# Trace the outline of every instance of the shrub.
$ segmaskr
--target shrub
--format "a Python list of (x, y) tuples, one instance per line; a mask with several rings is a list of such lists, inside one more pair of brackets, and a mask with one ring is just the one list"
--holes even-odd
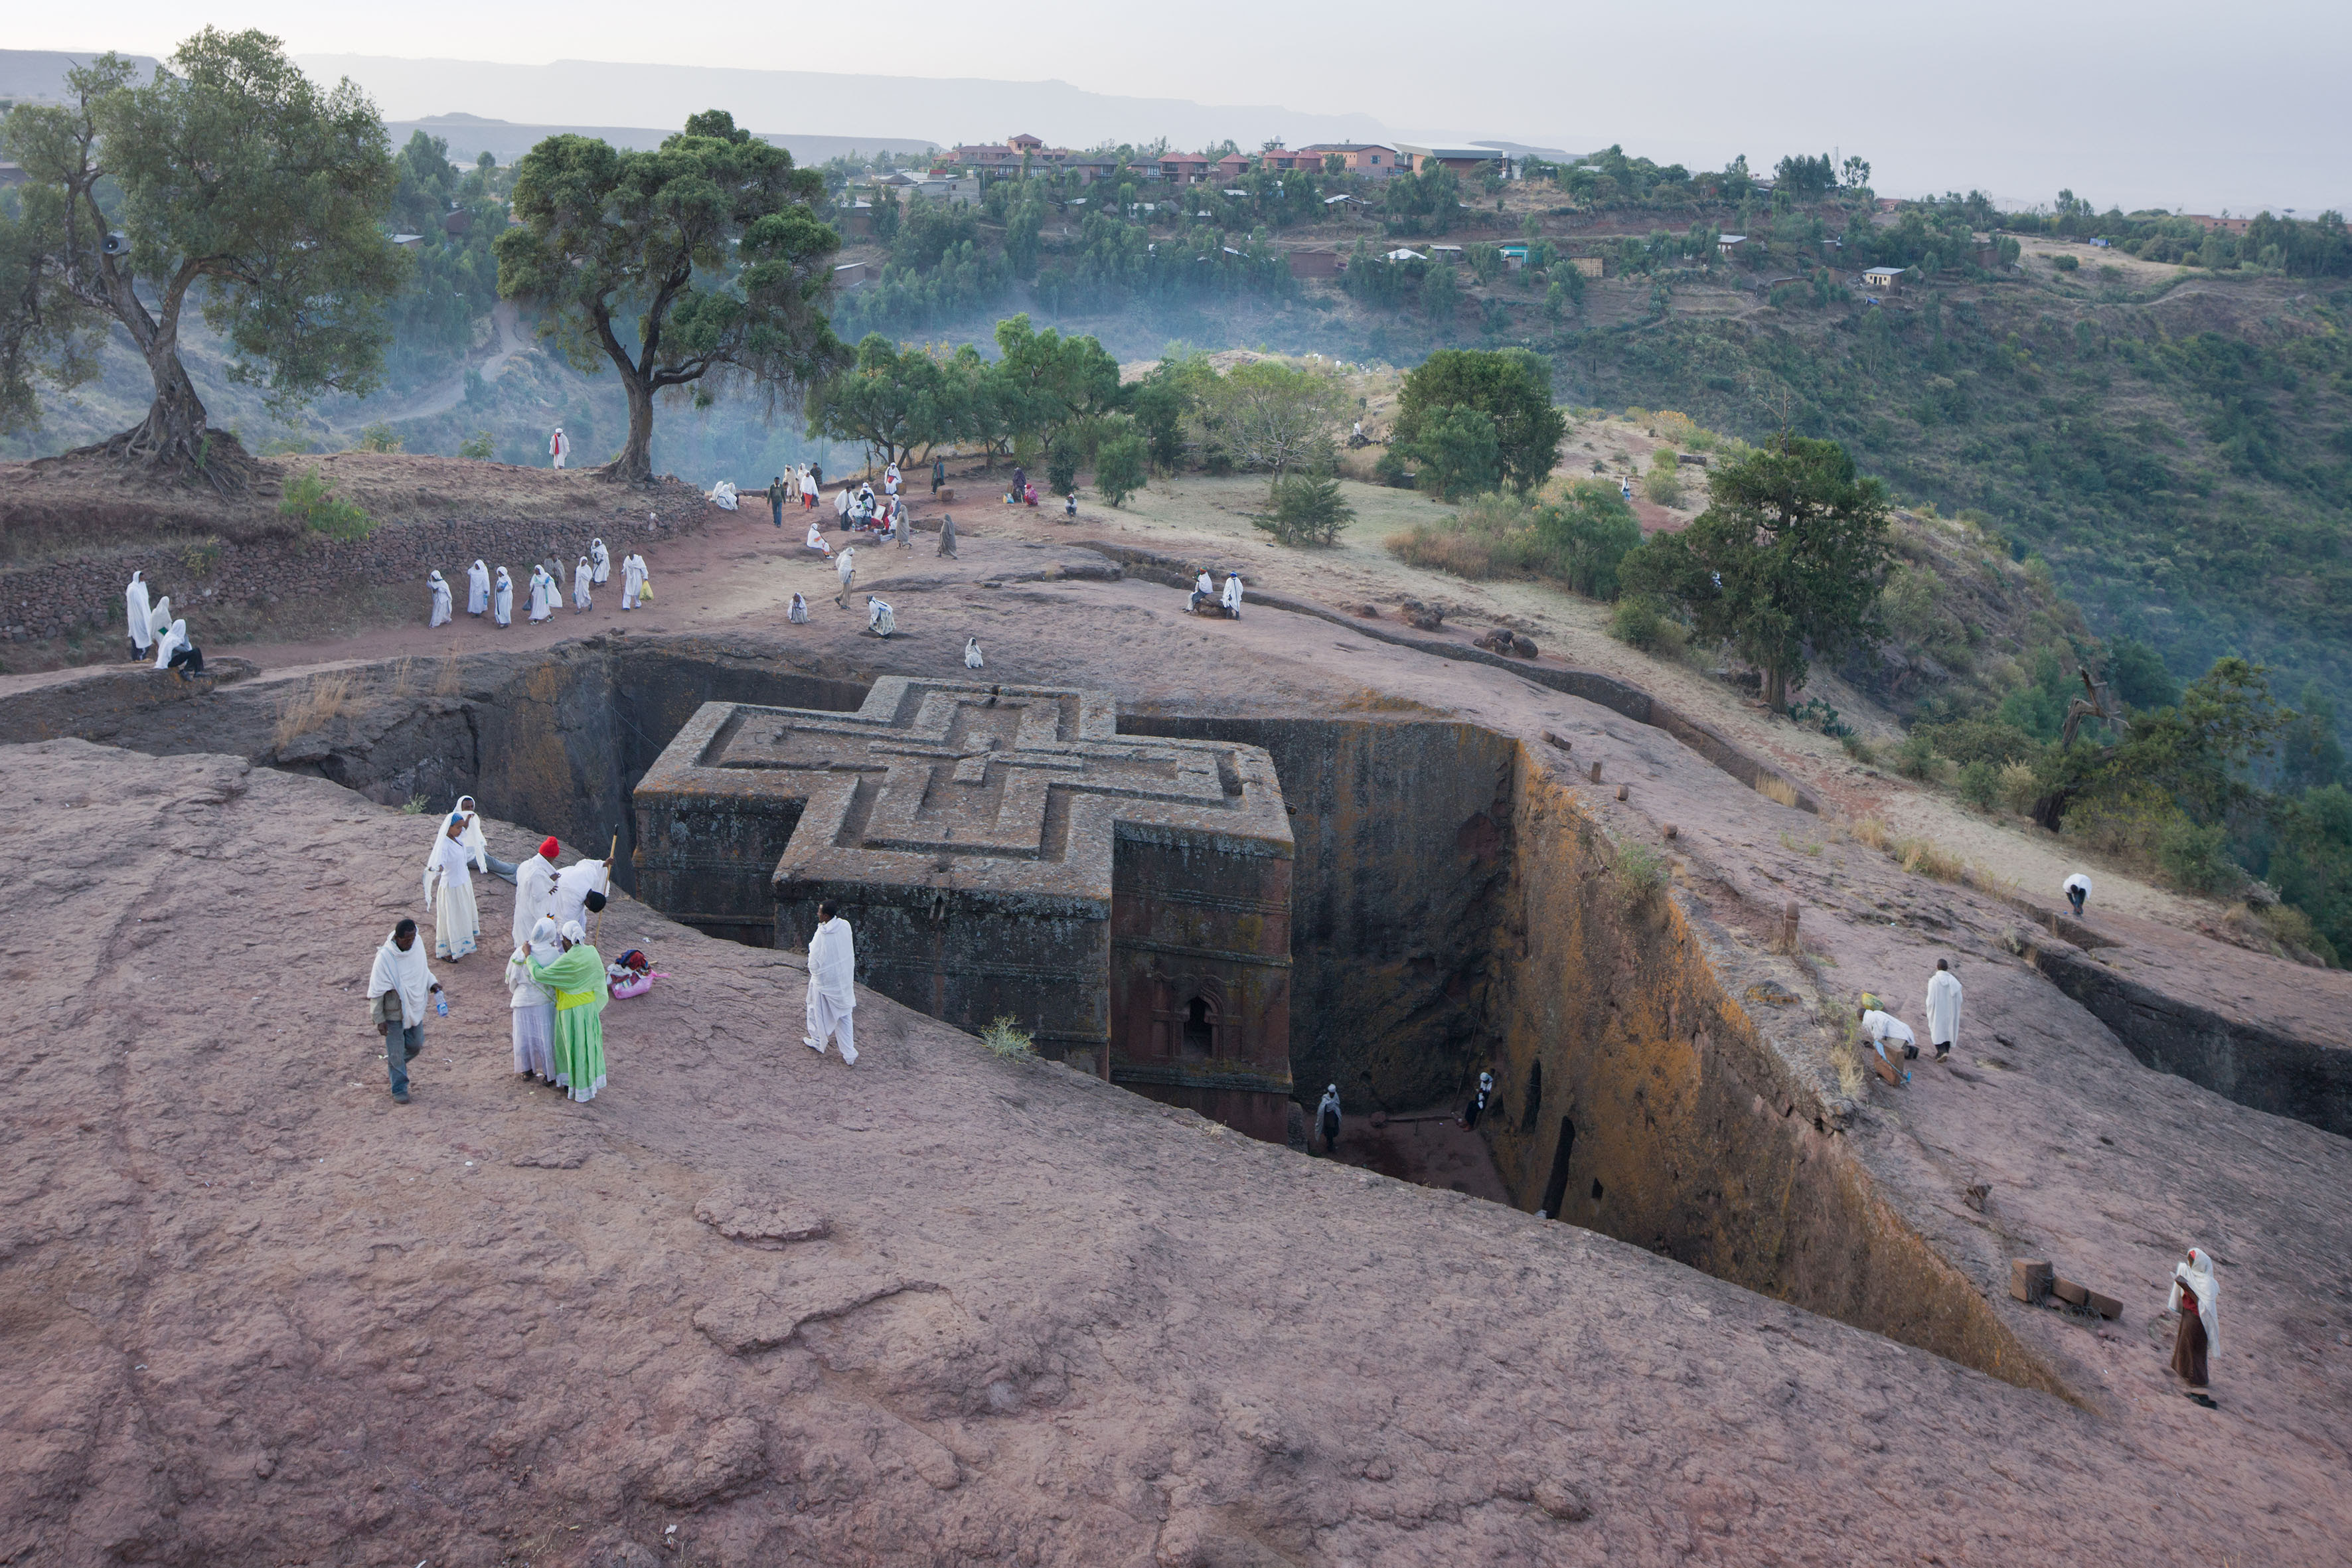
[(1879, 760), (1876, 750), (1870, 742), (1851, 730), (1839, 737), (1843, 748), (1848, 756), (1865, 766), (1877, 766)]
[(1632, 510), (1613, 487), (1588, 480), (1573, 484), (1560, 502), (1538, 509), (1530, 522), (1545, 558), (1537, 568), (1547, 575), (1562, 579), (1574, 593), (1609, 601), (1619, 596), (1620, 570), (1626, 556), (1642, 544), (1640, 526)]
[(1612, 614), (1609, 628), (1610, 636), (1644, 653), (1674, 654), (1687, 643), (1687, 631), (1665, 612), (1660, 601), (1642, 595), (1621, 599)]
[(982, 1030), (978, 1037), (988, 1049), (1003, 1058), (1025, 1058), (1035, 1056), (1032, 1035), (1018, 1029), (1014, 1020), (1009, 1016), (1000, 1016)]
[(2226, 847), (2226, 830), (2222, 826), (2200, 826), (2182, 815), (2163, 827), (2158, 835), (2155, 849), (2157, 858), (2168, 880), (2185, 890), (2211, 894), (2226, 891), (2244, 880), (2244, 874), (2229, 857)]
[(1983, 761), (1996, 767), (2030, 759), (2041, 749), (2034, 738), (2015, 725), (1994, 720), (1969, 719), (1937, 726), (1922, 726), (1918, 732), (1927, 738), (1936, 752), (1964, 765)]
[(1433, 411), (1424, 421), (1409, 454), (1421, 462), (1419, 486), (1443, 500), (1453, 500), (1496, 488), (1503, 476), (1501, 446), (1493, 417), (1466, 404)]
[(1759, 776), (1755, 787), (1759, 794), (1785, 807), (1796, 808), (1800, 793), (1790, 781), (1776, 773), (1766, 773)]
[(1933, 779), (1937, 771), (1937, 756), (1931, 738), (1924, 731), (1914, 731), (1906, 736), (1895, 751), (1895, 770), (1904, 777), (1923, 781)]
[(375, 453), (394, 454), (404, 450), (404, 441), (387, 422), (378, 420), (363, 427), (357, 439), (356, 449)]
[(1981, 810), (1991, 812), (2001, 803), (2000, 772), (1990, 762), (1979, 759), (1967, 763), (1960, 769), (1957, 782), (1958, 794), (1965, 802)]
[(1130, 432), (1105, 441), (1096, 456), (1095, 486), (1114, 508), (1120, 507), (1128, 497), (1146, 485), (1147, 446), (1143, 436)]
[(282, 514), (299, 519), (312, 531), (341, 541), (364, 538), (373, 529), (373, 519), (355, 503), (335, 494), (331, 481), (325, 479), (315, 467), (285, 482), (278, 509)]
[(1337, 479), (1294, 473), (1275, 480), (1269, 495), (1273, 510), (1269, 514), (1253, 516), (1254, 526), (1273, 535), (1278, 542), (1287, 546), (1336, 544), (1339, 531), (1355, 520), (1355, 510), (1345, 500)]
[(2053, 266), (2062, 272), (2072, 273), (2077, 271), (2080, 266), (2079, 258), (2070, 254), (2056, 255), (2053, 259)]
[(1628, 910), (1646, 905), (1660, 893), (1667, 881), (1671, 867), (1664, 856), (1643, 844), (1628, 844), (1619, 847), (1612, 866), (1617, 880), (1620, 903)]
[(1965, 879), (1965, 868), (1959, 858), (1926, 839), (1907, 838), (1895, 842), (1891, 851), (1904, 869), (1946, 882), (1959, 883)]
[(493, 434), (486, 428), (477, 431), (461, 443), (457, 455), (462, 458), (481, 461), (490, 460), (494, 452)]
[(1660, 448), (1654, 457), (1652, 466), (1643, 481), (1643, 492), (1648, 500), (1661, 506), (1679, 506), (1684, 498), (1678, 461), (1671, 449)]
[(1077, 489), (1078, 453), (1076, 442), (1064, 440), (1057, 443), (1049, 457), (1046, 468), (1048, 494), (1066, 497)]
[(2001, 804), (2011, 811), (2022, 814), (2029, 812), (2042, 792), (2040, 780), (2034, 769), (2025, 763), (2010, 763), (2000, 767), (1998, 773), (1998, 793)]

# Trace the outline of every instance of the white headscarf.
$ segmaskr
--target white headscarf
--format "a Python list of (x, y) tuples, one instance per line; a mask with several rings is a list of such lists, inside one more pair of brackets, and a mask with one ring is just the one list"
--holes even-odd
[(143, 574), (136, 571), (125, 592), (127, 618), (131, 640), (143, 652), (152, 643), (153, 634), (149, 586), (143, 582)]
[(847, 1012), (856, 1006), (854, 936), (848, 923), (837, 914), (816, 928), (808, 949), (809, 985), (838, 1012)]
[(1318, 1105), (1317, 1118), (1318, 1125), (1326, 1113), (1337, 1114), (1340, 1112), (1340, 1102), (1336, 1084), (1329, 1084)]
[(2189, 1248), (2187, 1262), (2176, 1262), (2168, 1306), (2169, 1310), (2179, 1310), (2183, 1284), (2196, 1294), (2198, 1313), (2207, 1338), (2209, 1355), (2218, 1355), (2221, 1348), (2219, 1334), (2217, 1284), (2210, 1258), (2200, 1248)]
[(436, 842), (423, 873), (423, 884), (427, 910), (435, 909), (435, 873), (439, 873), (445, 884), (453, 882), (470, 888), (467, 850), (461, 840), (449, 837), (446, 831), (448, 819), (443, 819)]
[[(585, 943), (587, 938), (584, 927), (581, 921), (575, 920), (563, 922), (559, 934), (563, 939), (577, 944)], [(550, 917), (542, 917), (543, 923)]]
[(413, 938), (409, 949), (404, 952), (396, 945), (396, 929), (386, 936), (375, 957), (367, 994), (371, 1002), (388, 992), (396, 992), (401, 999), (403, 1028), (415, 1026), (422, 1023), (433, 978), (426, 962), (425, 939), (420, 929)]
[(158, 669), (167, 668), (173, 653), (178, 649), (189, 646), (186, 631), (186, 624), (184, 618), (173, 620), (158, 642), (154, 668)]
[(171, 596), (167, 594), (161, 596), (154, 605), (151, 614), (150, 624), (151, 635), (160, 637), (173, 620)]
[(528, 933), (527, 941), (511, 955), (505, 977), (511, 994), (511, 1007), (515, 1008), (549, 1004), (553, 998), (530, 977), (527, 959), (534, 959), (542, 964), (551, 963), (561, 955), (557, 925), (551, 917), (541, 915)]
[(459, 841), (470, 862), (486, 874), (488, 870), (486, 841), (473, 797), (467, 794), (458, 797), (448, 818), (444, 819), (444, 832), (448, 820), (463, 818), (464, 826)]

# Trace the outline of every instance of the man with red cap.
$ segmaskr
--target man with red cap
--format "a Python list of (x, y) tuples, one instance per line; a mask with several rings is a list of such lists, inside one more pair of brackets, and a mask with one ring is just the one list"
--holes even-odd
[(558, 840), (551, 836), (543, 840), (536, 855), (518, 867), (515, 880), (517, 889), (512, 923), (516, 948), (528, 948), (530, 934), (541, 916), (548, 913), (553, 900), (557, 872), (553, 863), (561, 849)]

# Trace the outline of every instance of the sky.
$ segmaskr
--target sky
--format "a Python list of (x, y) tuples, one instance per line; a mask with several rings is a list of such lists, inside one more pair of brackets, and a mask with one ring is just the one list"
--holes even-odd
[[(1367, 0), (1338, 9), (1213, 0), (1122, 13), (1062, 0), (990, 6), (900, 0), (885, 10), (699, 0), (680, 27), (640, 4), (411, 0), (385, 8), (268, 0), (208, 7), (181, 0), (118, 0), (105, 8), (28, 7), (7, 29), (10, 47), (165, 52), (197, 24), (268, 29), (298, 56), (544, 64), (563, 59), (1067, 85), (1034, 95), (1040, 123), (965, 123), (1001, 106), (1030, 103), (901, 80), (870, 95), (751, 87), (738, 117), (761, 130), (979, 141), (1024, 129), (1052, 140), (1093, 140), (1098, 94), (1265, 107), (1377, 124), (1415, 141), (1502, 139), (1584, 152), (1607, 143), (1699, 168), (1744, 153), (1755, 166), (1795, 151), (1863, 155), (1884, 195), (1980, 187), (2011, 203), (2048, 202), (2063, 187), (2097, 204), (2235, 212), (2352, 206), (2351, 6), (2339, 0), (1984, 0), (1969, 7), (1868, 7), (1826, 0), (1691, 0), (1669, 10), (1548, 0)], [(652, 101), (605, 90), (606, 77), (522, 114), (478, 84), (498, 75), (350, 67), (389, 119), (458, 110), (498, 117), (622, 125)], [(1234, 116), (1237, 141), (1264, 136), (1264, 113)], [(1137, 119), (1184, 120), (1175, 110), (1136, 106)], [(1148, 122), (1127, 133), (1137, 141), (1165, 132)], [(858, 123), (796, 123), (809, 114)]]

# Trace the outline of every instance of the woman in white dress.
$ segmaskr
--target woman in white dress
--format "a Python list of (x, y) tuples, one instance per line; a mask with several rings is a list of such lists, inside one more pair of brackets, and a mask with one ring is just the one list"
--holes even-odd
[(172, 655), (180, 648), (189, 646), (185, 619), (174, 619), (157, 640), (154, 668), (160, 670), (169, 668)]
[(431, 611), (429, 626), (436, 628), (449, 623), (453, 618), (453, 601), (449, 585), (436, 568), (431, 572), (428, 578), (428, 584), (431, 593)]
[(488, 610), (491, 587), (490, 574), (485, 563), (478, 558), (468, 570), (468, 614), (478, 617), (483, 616)]
[(126, 590), (126, 609), (129, 637), (133, 647), (133, 658), (143, 658), (149, 655), (153, 640), (150, 591), (141, 572), (134, 571), (133, 576)]
[(508, 569), (501, 565), (497, 571), (493, 604), (495, 624), (502, 628), (510, 626), (514, 595), (514, 587)]
[(623, 565), (623, 590), (622, 609), (625, 611), (635, 607), (647, 574), (646, 564), (640, 555), (633, 552), (625, 558)]
[(610, 557), (608, 549), (600, 537), (592, 541), (590, 558), (593, 570), (592, 578), (593, 584), (602, 585), (608, 581), (610, 571)]
[(572, 602), (575, 614), (586, 612), (593, 607), (592, 595), (593, 569), (587, 557), (582, 556), (578, 561), (573, 578)]
[(477, 903), (472, 889), (468, 854), (462, 841), (464, 822), (453, 814), (437, 837), (422, 878), (427, 908), (436, 916), (436, 957), (453, 963), (474, 952), (478, 943), (479, 929)]
[(535, 565), (530, 587), (530, 600), (529, 619), (534, 623), (551, 619), (555, 585), (542, 566)]
[(517, 949), (507, 968), (505, 979), (510, 992), (513, 1056), (516, 1074), (553, 1084), (555, 1077), (552, 1055), (553, 997), (530, 977), (530, 959), (551, 964), (562, 954), (557, 923), (551, 916), (541, 916), (530, 932), (528, 943)]

